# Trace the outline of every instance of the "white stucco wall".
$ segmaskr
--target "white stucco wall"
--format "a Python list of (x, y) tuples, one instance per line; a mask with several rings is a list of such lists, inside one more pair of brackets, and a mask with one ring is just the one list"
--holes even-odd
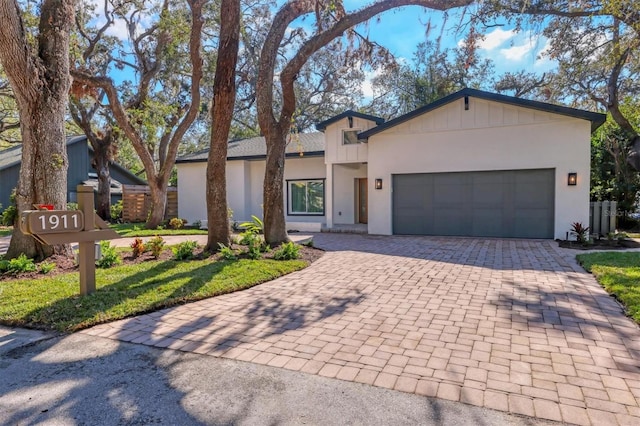
[[(589, 223), (590, 122), (582, 120), (484, 100), (470, 98), (470, 110), (464, 111), (464, 100), (460, 99), (438, 109), (381, 132), (369, 138), (368, 182), (369, 186), (369, 233), (388, 235), (392, 233), (392, 199), (391, 186), (393, 174), (554, 168), (556, 172), (554, 238), (564, 238), (572, 222)], [(578, 172), (578, 185), (567, 186), (567, 176), (568, 172)], [(383, 190), (374, 190), (373, 185), (376, 178), (383, 178)]]
[[(227, 197), (229, 208), (233, 209), (233, 220), (241, 222), (250, 220), (252, 215), (263, 217), (262, 205), (263, 201), (263, 183), (265, 167), (265, 160), (248, 161), (242, 160), (227, 161)], [(206, 219), (206, 163), (201, 161), (196, 163), (177, 163), (179, 216), (186, 219), (190, 222)], [(285, 167), (285, 179), (325, 179), (326, 171), (323, 157), (286, 158)], [(325, 215), (322, 216), (285, 216), (287, 223), (303, 222), (325, 224)], [(285, 204), (286, 202), (286, 185), (285, 187)]]
[(325, 139), (325, 159), (327, 163), (351, 163), (366, 162), (368, 157), (368, 147), (366, 143), (353, 144), (343, 145), (343, 130), (355, 130), (362, 132), (376, 126), (375, 122), (356, 117), (353, 117), (353, 126), (349, 127), (348, 119), (344, 118), (328, 126), (324, 131)]
[(357, 164), (333, 164), (333, 223), (338, 224), (352, 224), (356, 223), (356, 179), (361, 178), (367, 178), (367, 164), (355, 163)]
[(206, 220), (206, 162), (198, 162), (194, 163), (177, 163), (178, 213), (179, 217), (185, 219), (190, 223), (192, 223), (197, 220), (201, 221)]

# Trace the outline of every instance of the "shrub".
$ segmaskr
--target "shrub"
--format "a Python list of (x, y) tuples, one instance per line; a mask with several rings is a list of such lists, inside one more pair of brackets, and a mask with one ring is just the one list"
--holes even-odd
[(298, 259), (299, 257), (300, 246), (299, 246), (292, 242), (283, 243), (279, 248), (275, 250), (274, 255), (274, 259), (279, 260), (289, 260)]
[(242, 228), (246, 231), (244, 232), (249, 232), (255, 234), (262, 234), (264, 226), (262, 220), (257, 217), (258, 216), (252, 215), (252, 221), (248, 222), (241, 223), (240, 226)]
[(146, 245), (151, 252), (153, 256), (153, 257), (157, 259), (160, 255), (163, 249), (164, 249), (165, 243), (164, 239), (160, 236), (157, 236), (147, 241)]
[(40, 263), (39, 267), (41, 275), (42, 274), (47, 274), (53, 270), (55, 269), (56, 265), (55, 263), (45, 261)]
[(116, 248), (111, 246), (109, 241), (100, 241), (101, 254), (101, 258), (96, 261), (96, 266), (100, 268), (109, 268), (113, 266), (121, 264), (122, 260), (116, 251)]
[(111, 205), (110, 210), (110, 214), (112, 221), (117, 221), (121, 219), (123, 211), (123, 202), (124, 201), (120, 200), (116, 203)]
[(199, 220), (197, 220), (192, 223), (192, 227), (196, 229), (200, 229), (202, 225), (202, 222)]
[(576, 222), (571, 224), (571, 235), (575, 235), (577, 243), (584, 244), (588, 242), (588, 235), (589, 227), (584, 227), (581, 222)]
[(130, 246), (132, 249), (132, 253), (134, 258), (136, 258), (142, 255), (146, 250), (145, 244), (144, 243), (142, 239), (138, 237), (132, 242)]
[(194, 250), (198, 247), (197, 241), (185, 241), (172, 248), (174, 255), (174, 260), (185, 260), (193, 258), (194, 254), (193, 255)]
[(68, 210), (79, 210), (79, 206), (78, 203), (76, 203), (70, 202), (66, 204), (67, 211)]
[(16, 198), (16, 192), (15, 187), (10, 196), (10, 200), (11, 204), (3, 211), (0, 217), (0, 225), (9, 226), (13, 226), (17, 219), (18, 215), (17, 205)]
[(260, 258), (261, 256), (261, 250), (259, 245), (250, 245), (252, 246), (248, 246), (247, 254), (249, 258), (253, 259), (255, 260)]
[(20, 273), (27, 272), (32, 272), (36, 270), (36, 266), (33, 260), (29, 258), (23, 253), (19, 257), (9, 260), (6, 268), (6, 272), (10, 274), (16, 275)]
[(218, 243), (219, 247), (219, 252), (224, 260), (236, 260), (237, 258), (236, 252), (230, 247), (227, 246), (221, 243)]
[(0, 259), (0, 273), (4, 273), (8, 271), (9, 267), (9, 261), (7, 260)]
[(175, 230), (180, 229), (183, 227), (186, 222), (184, 219), (176, 218), (172, 218), (169, 222), (169, 226), (170, 228)]

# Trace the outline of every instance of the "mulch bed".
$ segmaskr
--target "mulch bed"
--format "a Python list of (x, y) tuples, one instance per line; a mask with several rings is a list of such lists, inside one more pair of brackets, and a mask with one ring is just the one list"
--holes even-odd
[[(56, 268), (45, 275), (36, 271), (33, 272), (21, 273), (17, 275), (5, 274), (0, 274), (0, 282), (21, 279), (37, 279), (70, 272), (78, 272), (78, 267), (75, 262), (74, 258), (57, 255), (48, 258), (45, 262), (56, 263)], [(173, 252), (169, 249), (165, 249), (156, 260), (149, 251), (138, 257), (134, 257), (130, 251), (121, 254), (122, 264), (137, 264), (153, 260), (167, 261), (173, 259)], [(302, 245), (304, 246), (300, 246), (299, 259), (311, 263), (317, 260), (324, 254), (323, 250)], [(194, 260), (199, 260), (210, 259), (214, 261), (221, 259), (221, 254), (216, 254), (210, 255), (204, 252), (201, 246), (194, 251)], [(268, 259), (272, 259), (274, 255), (273, 251), (263, 254), (263, 258)], [(243, 249), (245, 246), (232, 245), (232, 249)], [(245, 255), (240, 255), (239, 258), (249, 258)], [(39, 264), (36, 264), (37, 270), (39, 271)]]
[(640, 243), (634, 240), (596, 240), (591, 244), (582, 244), (575, 241), (557, 240), (560, 247), (578, 250), (622, 250), (630, 248), (640, 248)]

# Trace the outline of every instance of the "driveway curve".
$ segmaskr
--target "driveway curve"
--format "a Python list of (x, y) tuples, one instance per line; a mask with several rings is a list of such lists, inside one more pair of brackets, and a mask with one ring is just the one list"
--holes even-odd
[(251, 289), (91, 328), (82, 333), (147, 345), (246, 361), (480, 406), (522, 415), (577, 424), (640, 424), (640, 328), (624, 315), (622, 308), (574, 260), (575, 253), (557, 248), (554, 241), (316, 234), (313, 243), (328, 252), (308, 268)]

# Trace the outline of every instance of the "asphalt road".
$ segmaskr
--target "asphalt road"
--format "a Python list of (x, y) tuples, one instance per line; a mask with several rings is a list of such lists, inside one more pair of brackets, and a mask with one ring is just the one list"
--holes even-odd
[(104, 425), (157, 424), (187, 425), (194, 424), (227, 425), (347, 425), (397, 425), (412, 424), (435, 425), (528, 425), (549, 423), (466, 405), (270, 367), (169, 350), (163, 350), (84, 335), (58, 335), (29, 330), (0, 327), (0, 424)]

